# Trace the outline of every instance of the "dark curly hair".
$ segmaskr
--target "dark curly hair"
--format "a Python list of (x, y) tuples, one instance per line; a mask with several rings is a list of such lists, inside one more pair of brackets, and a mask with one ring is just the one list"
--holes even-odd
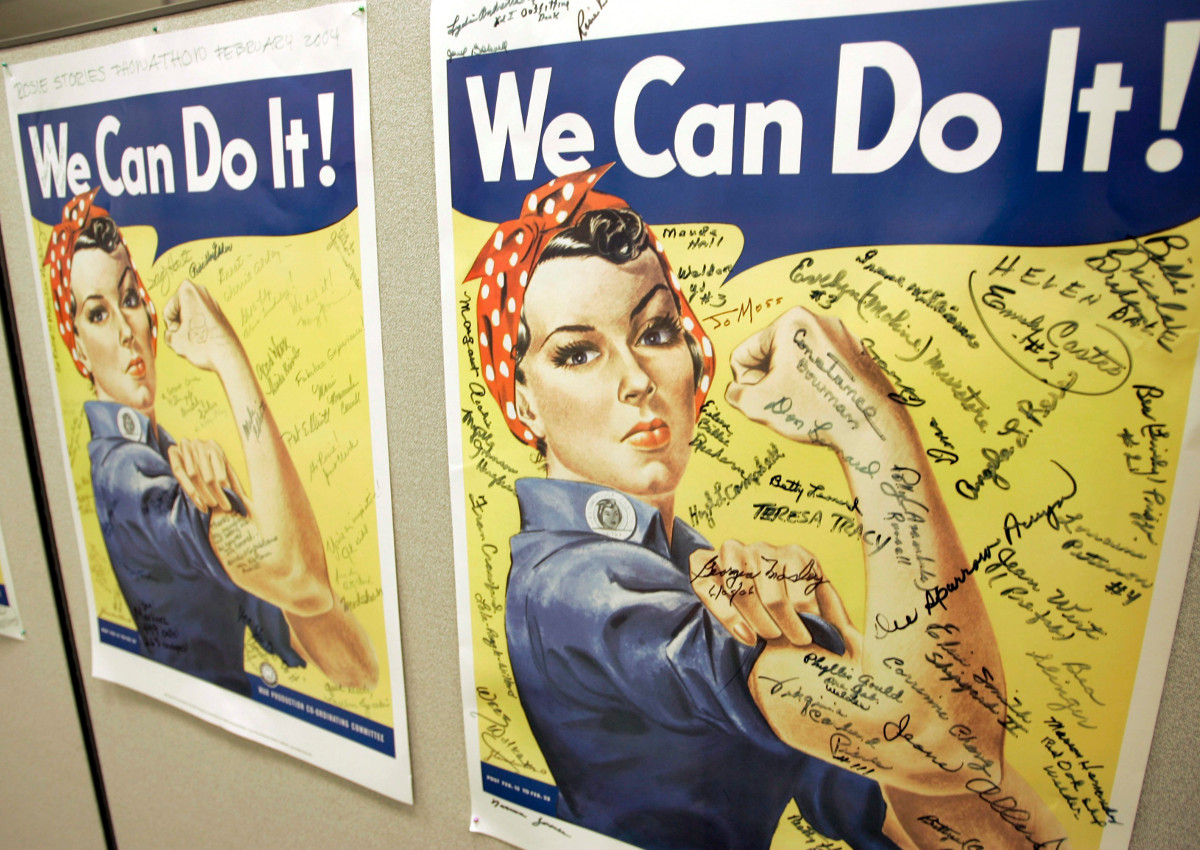
[(105, 216), (92, 219), (79, 233), (75, 245), (75, 252), (87, 248), (99, 248), (110, 254), (114, 254), (122, 244), (118, 228), (112, 218)]
[(601, 209), (584, 213), (573, 226), (562, 231), (553, 237), (542, 252), (538, 263), (558, 258), (598, 256), (615, 264), (623, 264), (637, 259), (649, 243), (649, 231), (643, 219), (631, 209)]

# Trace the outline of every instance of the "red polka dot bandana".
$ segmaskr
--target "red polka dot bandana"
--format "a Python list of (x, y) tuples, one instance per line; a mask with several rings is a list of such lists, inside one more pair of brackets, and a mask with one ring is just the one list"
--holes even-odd
[[(57, 329), (79, 372), (85, 377), (90, 377), (89, 371), (81, 361), (77, 350), (70, 284), (72, 262), (79, 233), (94, 219), (109, 216), (106, 210), (93, 204), (100, 187), (98, 187), (86, 193), (78, 195), (63, 208), (63, 222), (53, 228), (44, 263), (50, 270), (51, 284), (57, 321)], [(141, 278), (129, 257), (130, 267), (133, 272), (138, 294), (146, 308), (151, 330), (152, 353), (156, 353), (157, 341), (156, 311)], [(122, 235), (121, 243), (129, 254)]]
[[(500, 224), (463, 281), (481, 279), (477, 302), (480, 356), (487, 386), (503, 412), (509, 429), (522, 441), (536, 448), (537, 439), (517, 417), (515, 406), (515, 364), (513, 355), (526, 287), (546, 245), (558, 233), (575, 225), (583, 213), (603, 209), (624, 209), (630, 206), (620, 198), (594, 191), (595, 182), (610, 168), (610, 164), (556, 178), (527, 195), (518, 219)], [(696, 397), (697, 416), (709, 389), (715, 365), (712, 345), (684, 296), (657, 237), (651, 232), (648, 239), (679, 299), (683, 328), (699, 343), (703, 361), (703, 370)]]

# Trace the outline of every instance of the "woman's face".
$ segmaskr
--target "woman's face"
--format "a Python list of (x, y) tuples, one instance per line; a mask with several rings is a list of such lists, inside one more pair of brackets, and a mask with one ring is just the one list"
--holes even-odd
[(680, 314), (655, 254), (647, 250), (636, 260), (619, 266), (598, 257), (553, 259), (537, 266), (524, 301), (524, 316), (530, 332), (530, 344), (521, 364), (525, 381), (517, 384), (518, 410), (531, 431), (545, 441), (549, 476), (609, 486), (660, 507), (672, 507), (673, 494), (685, 470), (695, 426), (695, 386), (692, 359), (684, 335)]
[(150, 321), (145, 305), (137, 291), (136, 278), (125, 249), (122, 245), (111, 255), (98, 248), (86, 248), (75, 253), (72, 259), (71, 287), (75, 302), (74, 318), (77, 349), (81, 360), (92, 375), (98, 399), (127, 405), (149, 416), (153, 414), (156, 385), (156, 371), (152, 346)]

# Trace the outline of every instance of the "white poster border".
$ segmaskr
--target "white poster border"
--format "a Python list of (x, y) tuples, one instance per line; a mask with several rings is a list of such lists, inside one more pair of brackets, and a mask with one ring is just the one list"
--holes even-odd
[[(366, 16), (360, 3), (337, 4), (167, 32), (109, 45), (17, 63), (5, 68), (5, 88), (29, 246), (36, 246), (16, 116), (33, 108), (45, 110), (203, 86), (349, 69), (352, 75), (360, 253), (378, 543), (393, 714), (394, 755), (390, 757), (191, 676), (102, 643), (80, 514), (72, 507), (71, 521), (87, 593), (94, 677), (115, 682), (174, 705), (232, 733), (296, 757), (400, 802), (411, 803), (413, 798), (401, 649), (384, 396), (373, 178)], [(89, 78), (89, 69), (110, 64), (115, 51), (145, 64), (117, 83)], [(72, 506), (79, 503), (69, 460), (61, 406), (55, 401), (56, 440)], [(304, 48), (266, 53), (225, 46), (273, 43), (265, 33)], [(53, 344), (48, 323), (41, 322), (44, 359), (53, 374)], [(333, 23), (340, 34), (333, 42), (316, 37)], [(41, 262), (31, 256), (34, 280), (41, 280)]]

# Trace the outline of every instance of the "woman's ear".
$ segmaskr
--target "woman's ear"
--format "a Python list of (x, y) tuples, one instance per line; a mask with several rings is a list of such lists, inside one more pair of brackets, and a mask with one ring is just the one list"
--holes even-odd
[(518, 418), (530, 431), (535, 437), (541, 440), (545, 440), (545, 430), (538, 415), (534, 397), (522, 381), (516, 381), (514, 385), (515, 393), (515, 405)]

